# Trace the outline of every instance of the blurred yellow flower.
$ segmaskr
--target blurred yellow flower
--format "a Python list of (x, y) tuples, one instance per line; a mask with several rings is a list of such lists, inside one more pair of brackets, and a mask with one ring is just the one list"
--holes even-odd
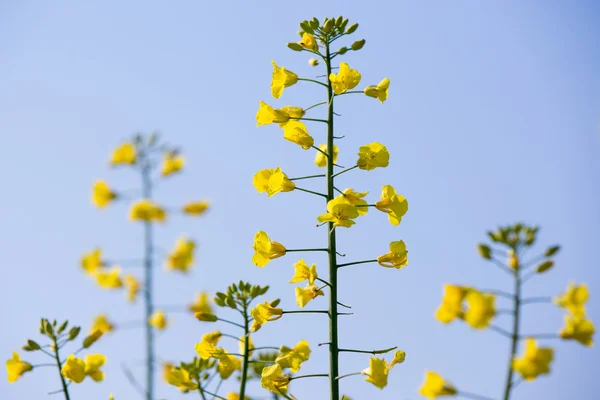
[(273, 321), (277, 320), (281, 318), (283, 314), (283, 310), (280, 308), (275, 308), (271, 306), (269, 302), (265, 301), (265, 302), (254, 307), (251, 311), (251, 315), (254, 319), (251, 329), (252, 332), (256, 332), (267, 322)]
[(192, 303), (188, 305), (188, 309), (193, 313), (205, 313), (212, 314), (213, 310), (210, 302), (208, 293), (204, 291), (196, 295), (196, 300)]
[(136, 149), (134, 144), (129, 142), (125, 142), (115, 149), (111, 157), (110, 165), (113, 166), (124, 164), (132, 165), (136, 163)]
[(68, 380), (72, 381), (76, 383), (80, 383), (84, 380), (86, 376), (85, 371), (85, 362), (81, 359), (76, 357), (72, 354), (68, 356), (61, 370), (61, 374)]
[(285, 106), (280, 109), (280, 110), (289, 115), (290, 118), (298, 119), (303, 117), (305, 113), (304, 109), (300, 107), (294, 106)]
[(550, 364), (553, 359), (553, 348), (538, 348), (535, 340), (531, 338), (527, 338), (525, 342), (525, 347), (524, 354), (519, 358), (515, 357), (512, 362), (512, 368), (520, 374), (524, 380), (531, 381), (540, 375), (547, 374), (550, 372)]
[(106, 356), (99, 354), (89, 354), (91, 355), (86, 355), (85, 360), (85, 375), (88, 376), (95, 381), (99, 382), (104, 380), (104, 372), (99, 369), (106, 363)]
[(340, 226), (349, 228), (356, 223), (352, 220), (360, 216), (357, 207), (348, 203), (343, 195), (339, 195), (327, 203), (327, 213), (321, 215), (317, 217), (317, 221), (322, 223), (325, 222), (332, 222), (334, 227)]
[(167, 383), (170, 372), (175, 368), (175, 365), (170, 362), (163, 362), (162, 367), (163, 374), (163, 378)]
[(294, 182), (290, 181), (287, 175), (281, 171), (282, 170), (278, 167), (274, 169), (263, 169), (256, 173), (253, 178), (253, 185), (259, 193), (267, 193), (269, 198), (270, 197), (280, 192), (287, 192), (292, 191), (296, 188)]
[(389, 371), (388, 366), (385, 360), (373, 357), (371, 357), (369, 361), (369, 368), (363, 370), (361, 373), (366, 376), (365, 381), (370, 383), (382, 390), (387, 385), (388, 381), (388, 373)]
[(237, 370), (241, 370), (241, 361), (233, 355), (228, 354), (218, 355), (219, 362), (217, 366), (217, 370), (222, 380), (228, 379), (231, 376), (233, 372)]
[(318, 288), (318, 286), (309, 284), (304, 288), (296, 287), (295, 291), (296, 301), (297, 305), (301, 308), (305, 307), (309, 302), (319, 296), (324, 296), (323, 291)]
[(102, 259), (102, 250), (97, 248), (83, 255), (81, 261), (81, 266), (88, 275), (94, 276), (98, 269), (99, 269), (105, 265)]
[(212, 357), (217, 351), (216, 346), (223, 334), (219, 331), (213, 331), (203, 335), (200, 342), (195, 345), (195, 349), (199, 356), (203, 359), (208, 359)]
[(166, 211), (155, 203), (147, 199), (143, 199), (133, 204), (130, 211), (130, 219), (135, 222), (136, 220), (148, 222), (152, 221), (163, 222), (166, 220)]
[(391, 224), (395, 226), (400, 224), (403, 216), (405, 215), (408, 210), (408, 203), (405, 197), (397, 193), (393, 187), (389, 185), (384, 185), (382, 188), (381, 200), (376, 203), (375, 205), (377, 209), (388, 214), (388, 219)]
[(242, 356), (245, 354), (245, 344), (246, 338), (248, 341), (248, 346), (250, 356), (252, 352), (252, 351), (255, 347), (253, 342), (252, 337), (248, 336), (248, 337), (244, 336), (240, 337), (239, 347), (239, 351)]
[[(319, 167), (324, 168), (327, 166), (327, 158), (322, 152), (318, 151), (316, 153), (315, 162), (314, 160), (315, 165)], [(333, 163), (337, 163), (339, 148), (336, 144), (333, 147)], [(326, 153), (328, 153), (326, 144), (320, 144), (319, 147), (320, 150)]]
[(177, 367), (172, 367), (165, 371), (165, 378), (168, 383), (179, 388), (181, 392), (187, 393), (188, 391), (192, 391), (198, 389), (198, 384), (191, 380), (189, 372), (181, 368)]
[(390, 243), (389, 247), (391, 252), (378, 257), (377, 260), (380, 265), (384, 267), (391, 268), (395, 268), (399, 269), (409, 264), (407, 257), (408, 252), (405, 245), (404, 241), (400, 240), (401, 241), (395, 241)]
[(134, 302), (140, 290), (140, 284), (138, 280), (132, 275), (129, 274), (124, 277), (123, 283), (125, 287), (126, 298), (130, 302)]
[(377, 85), (367, 86), (364, 90), (365, 95), (370, 97), (377, 98), (382, 103), (387, 99), (388, 95), (388, 90), (390, 83), (390, 78), (385, 78)]
[(97, 207), (101, 209), (108, 205), (112, 201), (118, 197), (117, 193), (112, 191), (106, 182), (102, 180), (97, 180), (94, 185), (92, 191), (92, 203)]
[(301, 146), (304, 150), (308, 150), (310, 148), (314, 145), (314, 141), (313, 137), (309, 135), (308, 131), (305, 124), (303, 122), (295, 120), (291, 120), (283, 126), (284, 136), (285, 139)]
[(193, 202), (190, 202), (183, 206), (183, 212), (189, 215), (195, 216), (199, 216), (205, 213), (209, 207), (209, 205), (210, 205), (208, 201), (197, 201)]
[(587, 286), (586, 284), (577, 285), (573, 282), (569, 282), (568, 286), (565, 292), (554, 298), (555, 304), (559, 307), (567, 309), (570, 313), (576, 316), (585, 315), (585, 304), (589, 298), (589, 294)]
[(431, 371), (426, 371), (425, 381), (419, 391), (420, 395), (429, 399), (435, 399), (439, 397), (446, 396), (455, 396), (457, 393), (457, 391), (452, 384), (444, 380), (440, 375), (436, 373)]
[(473, 289), (472, 289), (467, 292), (465, 297), (467, 308), (464, 314), (464, 318), (465, 322), (475, 329), (484, 329), (488, 327), (492, 318), (496, 315), (495, 304), (495, 297), (491, 294), (486, 294)]
[(167, 327), (168, 323), (166, 316), (161, 310), (157, 310), (149, 317), (148, 324), (159, 330), (163, 330)]
[(97, 283), (100, 287), (107, 289), (114, 289), (121, 288), (123, 285), (120, 275), (120, 268), (116, 266), (109, 269), (99, 269), (95, 275)]
[(186, 238), (181, 237), (177, 241), (173, 250), (168, 255), (166, 266), (169, 271), (177, 270), (185, 273), (188, 272), (194, 261), (194, 252), (196, 245), (194, 241)]
[(279, 364), (275, 364), (270, 366), (263, 368), (261, 376), (261, 386), (266, 389), (272, 392), (277, 394), (286, 393), (288, 389), (289, 382), (291, 377), (287, 374), (283, 374), (282, 368)]
[(331, 81), (334, 93), (339, 94), (346, 92), (348, 90), (352, 89), (358, 85), (361, 79), (361, 75), (357, 70), (351, 69), (347, 63), (341, 62), (337, 74), (331, 73), (329, 76), (329, 80)]
[(575, 316), (565, 315), (565, 325), (562, 329), (559, 334), (562, 339), (570, 340), (575, 340), (584, 345), (590, 347), (593, 345), (593, 336), (595, 332), (595, 325), (583, 315)]
[(272, 92), (272, 96), (277, 99), (280, 97), (283, 92), (284, 88), (289, 87), (297, 83), (299, 77), (294, 73), (285, 69), (285, 67), (280, 67), (272, 60), (272, 64), (274, 68), (271, 85)]
[(441, 305), (439, 307), (436, 312), (435, 317), (436, 319), (445, 324), (451, 323), (454, 319), (463, 317), (463, 312), (462, 307), (463, 301), (467, 293), (468, 289), (464, 287), (448, 284), (444, 285), (444, 293)]
[(299, 371), (301, 364), (309, 359), (311, 352), (309, 344), (306, 340), (301, 340), (291, 349), (287, 347), (282, 346), (280, 350), (280, 355), (276, 358), (275, 362), (283, 368), (289, 368), (295, 373)]
[(181, 171), (183, 167), (185, 162), (183, 157), (179, 153), (175, 151), (167, 151), (164, 155), (161, 171), (162, 176), (165, 177), (177, 172)]
[(33, 366), (29, 363), (21, 360), (20, 356), (17, 352), (13, 352), (12, 358), (6, 361), (7, 379), (9, 383), (13, 383), (19, 379), (23, 374), (32, 370)]
[(389, 165), (389, 161), (390, 155), (386, 147), (380, 143), (375, 142), (359, 147), (357, 166), (361, 169), (369, 171), (374, 169), (378, 167), (386, 167)]
[[(228, 392), (226, 396), (227, 400), (240, 400), (240, 396), (238, 393)], [(246, 396), (245, 395), (243, 400), (250, 400), (250, 398)]]
[(100, 315), (97, 315), (92, 324), (90, 331), (90, 333), (94, 333), (97, 329), (103, 333), (108, 333), (113, 331), (114, 329), (114, 324), (110, 322), (110, 321), (107, 316), (103, 314), (98, 314)]
[(316, 264), (312, 264), (310, 269), (304, 260), (300, 259), (297, 263), (294, 264), (295, 269), (295, 273), (289, 283), (296, 283), (301, 282), (305, 280), (308, 280), (309, 285), (313, 285), (318, 276), (316, 269)]
[(273, 259), (284, 256), (286, 253), (286, 248), (282, 244), (270, 240), (269, 236), (264, 231), (260, 231), (255, 234), (253, 248), (255, 252), (251, 261), (258, 267), (264, 267)]

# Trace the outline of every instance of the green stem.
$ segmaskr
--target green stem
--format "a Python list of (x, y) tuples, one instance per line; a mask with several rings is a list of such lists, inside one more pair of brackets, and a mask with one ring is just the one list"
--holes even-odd
[(321, 102), (317, 103), (305, 109), (304, 108), (304, 112), (305, 112), (311, 109), (321, 105), (327, 104), (327, 102)]
[(310, 248), (308, 249), (286, 249), (286, 252), (305, 252), (320, 251), (324, 251), (326, 252), (330, 250), (327, 248)]
[(514, 317), (513, 330), (511, 340), (511, 346), (510, 357), (508, 363), (507, 379), (506, 380), (503, 400), (510, 400), (511, 388), (512, 390), (513, 372), (512, 363), (517, 351), (519, 336), (520, 309), (521, 295), (521, 279), (519, 271), (515, 269), (514, 273), (515, 283), (514, 308)]
[(325, 176), (324, 174), (320, 174), (316, 175), (306, 176), (295, 178), (288, 179), (291, 181), (301, 180), (306, 179), (322, 177), (326, 177)]
[[(333, 228), (333, 223), (329, 222), (328, 225), (329, 283), (331, 287), (329, 301), (329, 328), (330, 344), (329, 348), (330, 354), (330, 369), (329, 373), (330, 389), (330, 400), (340, 400), (339, 382), (336, 378), (339, 374), (338, 317), (337, 302), (337, 268), (336, 232)], [(331, 82), (329, 79), (327, 83), (328, 100), (327, 149), (331, 150), (334, 149), (334, 94)], [(326, 173), (327, 185), (327, 201), (331, 200), (335, 197), (334, 186), (334, 177), (350, 169), (344, 170), (334, 175), (334, 162), (333, 157), (327, 157), (327, 169)], [(328, 40), (325, 45), (326, 53), (325, 60), (328, 78), (332, 72), (330, 46)]]
[(357, 353), (372, 354), (374, 355), (379, 354), (384, 354), (393, 350), (397, 349), (398, 346), (395, 346), (390, 348), (379, 350), (366, 350), (346, 349), (339, 349), (340, 352), (348, 352)]
[(458, 398), (459, 397), (462, 397), (475, 400), (494, 400), (492, 398), (476, 394), (468, 392), (462, 391), (462, 390), (457, 393)]
[(368, 260), (353, 262), (341, 264), (338, 265), (338, 268), (346, 267), (348, 266), (361, 264), (370, 263), (375, 263), (379, 261), (376, 259), (371, 259), (373, 260)]
[(521, 304), (521, 305), (539, 303), (550, 303), (552, 302), (552, 298), (550, 297), (531, 297), (533, 298), (528, 298), (522, 299)]
[(362, 91), (348, 91), (341, 93), (336, 95), (336, 96), (340, 96), (348, 94), (364, 94), (364, 92)]
[(203, 400), (207, 400), (204, 394), (204, 390), (203, 389), (199, 384), (198, 389), (198, 390)]
[(330, 312), (326, 310), (292, 310), (290, 311), (282, 311), (282, 314), (299, 314), (306, 313), (304, 314), (315, 313), (327, 314)]
[(242, 367), (242, 373), (240, 385), (239, 398), (243, 400), (245, 398), (246, 384), (248, 372), (249, 350), (250, 331), (249, 327), (248, 310), (247, 311), (248, 306), (245, 300), (243, 306), (244, 328), (244, 349)]
[[(144, 282), (145, 286), (144, 291), (145, 327), (146, 349), (146, 400), (154, 400), (154, 333), (153, 328), (148, 322), (154, 311), (153, 300), (153, 227), (151, 221), (144, 221), (144, 246), (145, 250), (144, 259)], [(143, 197), (150, 200), (152, 196), (151, 166), (149, 160), (143, 158), (142, 177)]]
[(324, 194), (320, 193), (305, 189), (301, 188), (296, 186), (294, 189), (297, 190), (312, 194), (317, 195), (323, 197), (328, 197)]
[(307, 375), (295, 376), (289, 379), (291, 380), (289, 381), (294, 380), (306, 378), (321, 377), (327, 377), (330, 375), (326, 374), (309, 374), (311, 375)]
[(353, 372), (355, 373), (350, 373), (336, 377), (335, 379), (338, 380), (348, 377), (358, 375), (362, 375), (362, 372)]
[(57, 343), (56, 339), (53, 339), (54, 346), (54, 357), (56, 361), (56, 365), (58, 369), (59, 374), (61, 381), (62, 386), (62, 390), (65, 396), (65, 400), (70, 400), (70, 398), (66, 381), (63, 375), (62, 374), (62, 364), (60, 358), (59, 351), (59, 347)]
[(217, 320), (223, 322), (228, 323), (235, 326), (242, 328), (246, 327), (245, 326), (237, 323), (235, 322), (220, 318), (217, 318)]
[[(357, 166), (359, 165), (355, 165), (355, 166), (347, 168), (337, 173), (332, 175), (332, 178), (334, 178), (342, 174), (352, 170), (359, 167)], [(332, 139), (333, 141), (333, 138)]]
[(298, 81), (304, 81), (316, 83), (323, 86), (328, 87), (328, 85), (327, 85), (322, 82), (315, 80), (304, 78), (298, 78)]
[(307, 121), (320, 122), (326, 123), (329, 121), (321, 119), (306, 118), (302, 117), (303, 118), (289, 118), (291, 119), (303, 121)]

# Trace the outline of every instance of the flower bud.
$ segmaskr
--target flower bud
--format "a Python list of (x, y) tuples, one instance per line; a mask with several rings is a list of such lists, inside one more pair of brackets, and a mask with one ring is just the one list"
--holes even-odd
[(547, 257), (550, 257), (557, 253), (560, 250), (560, 246), (556, 245), (556, 246), (549, 247), (545, 253), (546, 258)]
[(343, 47), (341, 48), (336, 52), (340, 55), (341, 55), (345, 54), (348, 50), (348, 48), (347, 47)]
[(209, 322), (215, 322), (218, 320), (217, 316), (211, 313), (203, 312), (198, 312), (194, 314), (194, 317), (200, 321)]
[(351, 46), (352, 50), (357, 51), (363, 48), (366, 41), (367, 40), (363, 39), (358, 41), (357, 41), (352, 44)]
[(308, 61), (309, 65), (314, 67), (318, 65), (319, 65), (319, 64), (318, 60), (314, 58), (310, 58)]
[(518, 270), (519, 266), (519, 260), (512, 250), (511, 251), (509, 254), (509, 256), (508, 265), (514, 270)]
[(538, 273), (540, 274), (545, 272), (551, 269), (554, 265), (554, 261), (550, 260), (547, 260), (536, 267), (536, 273)]
[(312, 34), (314, 33), (314, 31), (311, 27), (308, 21), (304, 21), (300, 23), (300, 26), (303, 31), (307, 33)]
[(354, 23), (356, 24), (351, 25), (346, 31), (347, 34), (351, 34), (355, 32), (356, 31), (358, 27), (358, 23)]
[(334, 25), (334, 21), (330, 19), (329, 19), (324, 23), (323, 27), (323, 31), (327, 33), (331, 32), (332, 29)]
[(491, 248), (488, 246), (484, 244), (479, 244), (478, 247), (478, 251), (481, 257), (482, 257), (485, 259), (491, 259)]
[(302, 51), (303, 49), (303, 48), (300, 44), (293, 42), (289, 42), (286, 46), (292, 50), (297, 51)]

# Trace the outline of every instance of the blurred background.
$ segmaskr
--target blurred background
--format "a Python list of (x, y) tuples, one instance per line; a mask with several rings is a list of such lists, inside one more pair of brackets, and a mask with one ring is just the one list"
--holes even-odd
[[(163, 205), (176, 206), (193, 199), (210, 199), (213, 208), (201, 220), (174, 216), (158, 230), (158, 245), (169, 250), (180, 233), (199, 240), (196, 268), (187, 276), (157, 271), (156, 294), (158, 306), (189, 303), (200, 290), (224, 290), (234, 279), (272, 285), (271, 298), (280, 297), (284, 308), (295, 308), (293, 285), (288, 284), (298, 257), (291, 254), (260, 269), (251, 264), (253, 234), (260, 228), (290, 248), (321, 246), (327, 233), (313, 225), (323, 209), (321, 199), (305, 193), (284, 193), (270, 199), (256, 193), (250, 179), (258, 169), (280, 167), (291, 176), (321, 173), (313, 163), (314, 154), (284, 140), (278, 126), (254, 128), (259, 99), (274, 105), (308, 106), (324, 99), (321, 87), (305, 83), (289, 88), (278, 102), (270, 97), (271, 59), (306, 78), (323, 74), (322, 66), (310, 68), (306, 55), (288, 50), (285, 43), (296, 40), (300, 20), (341, 15), (361, 24), (354, 38), (367, 40), (365, 48), (342, 59), (362, 73), (361, 87), (391, 78), (390, 96), (384, 105), (362, 95), (339, 98), (340, 165), (352, 165), (360, 145), (380, 140), (391, 152), (390, 167), (369, 172), (355, 171), (342, 176), (340, 186), (370, 191), (370, 199), (378, 199), (381, 185), (390, 183), (409, 200), (410, 210), (399, 227), (390, 226), (385, 215), (373, 210), (350, 230), (340, 230), (338, 247), (348, 261), (372, 258), (387, 251), (389, 241), (404, 239), (409, 249), (409, 266), (399, 271), (366, 264), (341, 270), (339, 300), (353, 307), (354, 316), (342, 318), (340, 338), (343, 347), (374, 349), (398, 345), (407, 352), (407, 362), (391, 371), (389, 386), (381, 392), (358, 376), (344, 379), (341, 391), (355, 399), (415, 399), (426, 369), (437, 371), (461, 389), (498, 398), (503, 387), (509, 347), (508, 340), (491, 331), (475, 332), (460, 322), (445, 327), (432, 318), (446, 283), (511, 290), (511, 278), (478, 256), (475, 247), (495, 226), (519, 221), (541, 225), (537, 253), (556, 243), (563, 245), (554, 270), (527, 283), (525, 293), (532, 296), (557, 295), (570, 279), (590, 285), (589, 318), (600, 323), (598, 258), (600, 175), (600, 86), (599, 5), (596, 1), (414, 2), (302, 2), (20, 1), (0, 0), (0, 134), (2, 138), (0, 214), (0, 299), (3, 327), (0, 331), (0, 355), (6, 359), (29, 338), (36, 338), (40, 317), (67, 319), (87, 330), (96, 313), (106, 312), (116, 323), (141, 319), (141, 304), (129, 306), (120, 293), (101, 290), (78, 268), (80, 255), (98, 245), (110, 259), (142, 256), (142, 227), (127, 221), (128, 203), (118, 203), (98, 212), (90, 203), (91, 184), (102, 177), (118, 190), (139, 189), (139, 177), (126, 169), (109, 170), (107, 163), (112, 149), (136, 132), (160, 131), (169, 143), (180, 146), (188, 162), (184, 173), (160, 183), (156, 195)], [(546, 341), (556, 348), (552, 374), (519, 386), (513, 399), (594, 399), (599, 390), (600, 353), (574, 342)], [(120, 370), (124, 362), (142, 379), (143, 330), (127, 330), (102, 338), (92, 350), (107, 354), (106, 381), (70, 386), (73, 399), (106, 400), (112, 390), (117, 400), (139, 398)], [(292, 315), (264, 327), (255, 337), (256, 346), (292, 344), (305, 337), (313, 346), (313, 354), (302, 373), (324, 373), (328, 353), (316, 343), (327, 341), (327, 321), (320, 316)], [(173, 314), (171, 327), (157, 338), (160, 360), (190, 360), (201, 335), (215, 328), (186, 314)], [(1, 399), (46, 399), (46, 393), (60, 388), (56, 370), (45, 367), (12, 384), (0, 379)], [(523, 333), (556, 333), (563, 324), (563, 312), (552, 305), (531, 305), (525, 311)], [(291, 392), (301, 399), (326, 399), (326, 379), (294, 381)], [(341, 372), (356, 372), (368, 366), (368, 355), (343, 354)], [(158, 397), (176, 400), (186, 395), (160, 382)], [(317, 143), (323, 143), (325, 130), (315, 123), (308, 126)], [(307, 253), (304, 258), (325, 271), (325, 258)], [(32, 363), (46, 362), (42, 354), (21, 354)], [(496, 324), (509, 328), (509, 317), (499, 315)], [(255, 383), (250, 393), (255, 397), (267, 397)], [(325, 297), (313, 301), (315, 308), (327, 306)], [(221, 395), (238, 385), (228, 380)]]

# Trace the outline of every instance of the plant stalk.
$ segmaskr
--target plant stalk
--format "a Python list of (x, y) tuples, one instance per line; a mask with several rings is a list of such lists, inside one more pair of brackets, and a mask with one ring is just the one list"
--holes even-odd
[[(154, 346), (154, 333), (153, 328), (148, 322), (154, 311), (153, 296), (153, 227), (151, 221), (144, 221), (144, 283), (145, 287), (144, 294), (145, 324), (146, 352), (146, 400), (154, 400), (154, 365), (155, 361)], [(150, 200), (152, 196), (152, 191), (151, 168), (148, 160), (144, 160), (142, 168), (142, 185), (144, 198)]]
[(508, 369), (503, 400), (510, 400), (511, 388), (512, 390), (513, 372), (512, 363), (517, 351), (519, 336), (520, 310), (521, 304), (521, 279), (520, 272), (518, 269), (514, 271), (515, 284), (514, 305), (514, 318), (512, 335), (511, 340), (511, 350), (508, 365)]
[(242, 368), (242, 373), (240, 385), (239, 398), (243, 400), (245, 397), (246, 384), (248, 371), (249, 351), (249, 337), (250, 333), (249, 324), (248, 311), (248, 306), (244, 300), (243, 316), (244, 318), (244, 348)]
[(62, 364), (60, 360), (59, 350), (58, 345), (56, 339), (53, 339), (54, 349), (54, 357), (56, 361), (56, 364), (58, 368), (60, 379), (61, 377), (62, 390), (65, 396), (65, 400), (70, 400), (67, 384), (63, 375), (62, 374)]

